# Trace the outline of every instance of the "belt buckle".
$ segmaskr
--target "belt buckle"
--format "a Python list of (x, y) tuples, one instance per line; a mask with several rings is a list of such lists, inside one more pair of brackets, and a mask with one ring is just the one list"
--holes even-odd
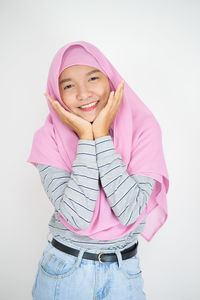
[(106, 263), (102, 261), (101, 260), (101, 255), (106, 254), (104, 252), (100, 252), (102, 253), (98, 254), (98, 261), (101, 263)]

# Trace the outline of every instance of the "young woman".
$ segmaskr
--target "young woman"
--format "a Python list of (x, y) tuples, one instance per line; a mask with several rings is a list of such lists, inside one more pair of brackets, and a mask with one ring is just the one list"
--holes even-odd
[(160, 127), (154, 116), (123, 79), (105, 56), (93, 44), (83, 41), (69, 43), (61, 48), (54, 57), (50, 67), (47, 83), (47, 89), (45, 94), (50, 112), (47, 117), (44, 125), (34, 135), (31, 153), (27, 161), (33, 164), (38, 169), (43, 187), (55, 210), (48, 225), (53, 238), (48, 241), (38, 264), (38, 268), (32, 291), (33, 299), (38, 300), (88, 300), (93, 299), (126, 300), (130, 299), (141, 300), (146, 299), (138, 250), (138, 238), (141, 234), (148, 242), (165, 222), (167, 217), (167, 205), (166, 196), (169, 185), (169, 180), (162, 147), (162, 137)]

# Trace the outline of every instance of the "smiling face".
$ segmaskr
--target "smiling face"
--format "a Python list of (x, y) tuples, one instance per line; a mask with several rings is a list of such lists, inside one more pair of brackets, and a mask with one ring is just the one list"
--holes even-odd
[[(60, 95), (62, 100), (65, 104), (73, 113), (82, 118), (90, 122), (94, 121), (100, 112), (106, 105), (110, 94), (110, 86), (108, 78), (99, 70), (93, 67), (84, 65), (73, 65), (63, 70), (59, 77), (59, 85)], [(83, 108), (80, 107), (91, 103), (91, 104), (95, 106)]]

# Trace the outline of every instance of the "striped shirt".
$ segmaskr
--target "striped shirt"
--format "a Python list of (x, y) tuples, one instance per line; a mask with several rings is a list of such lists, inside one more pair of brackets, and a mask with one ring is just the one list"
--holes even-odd
[(126, 172), (127, 167), (122, 160), (121, 156), (116, 152), (111, 136), (107, 135), (93, 140), (79, 139), (77, 147), (76, 159), (74, 161), (72, 167), (72, 173), (66, 170), (42, 164), (37, 164), (37, 166), (44, 189), (55, 210), (48, 225), (50, 232), (54, 238), (64, 244), (73, 246), (84, 247), (91, 249), (105, 249), (109, 250), (117, 248), (124, 249), (129, 247), (137, 241), (137, 237), (143, 230), (145, 223), (145, 219), (131, 232), (124, 237), (113, 240), (96, 240), (72, 232), (63, 225), (57, 215), (58, 211), (66, 221), (72, 226), (77, 229), (86, 229), (90, 224), (93, 214), (99, 190), (99, 186), (102, 186), (112, 210), (122, 224), (127, 226), (135, 222), (138, 217), (145, 207), (149, 199), (155, 183), (155, 180), (149, 177), (134, 174), (130, 175)]

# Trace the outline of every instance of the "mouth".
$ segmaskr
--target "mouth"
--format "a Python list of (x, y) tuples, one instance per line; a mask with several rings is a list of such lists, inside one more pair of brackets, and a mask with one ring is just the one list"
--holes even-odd
[(98, 101), (91, 103), (90, 104), (79, 107), (80, 110), (85, 111), (90, 111), (96, 108), (99, 102), (99, 99)]

